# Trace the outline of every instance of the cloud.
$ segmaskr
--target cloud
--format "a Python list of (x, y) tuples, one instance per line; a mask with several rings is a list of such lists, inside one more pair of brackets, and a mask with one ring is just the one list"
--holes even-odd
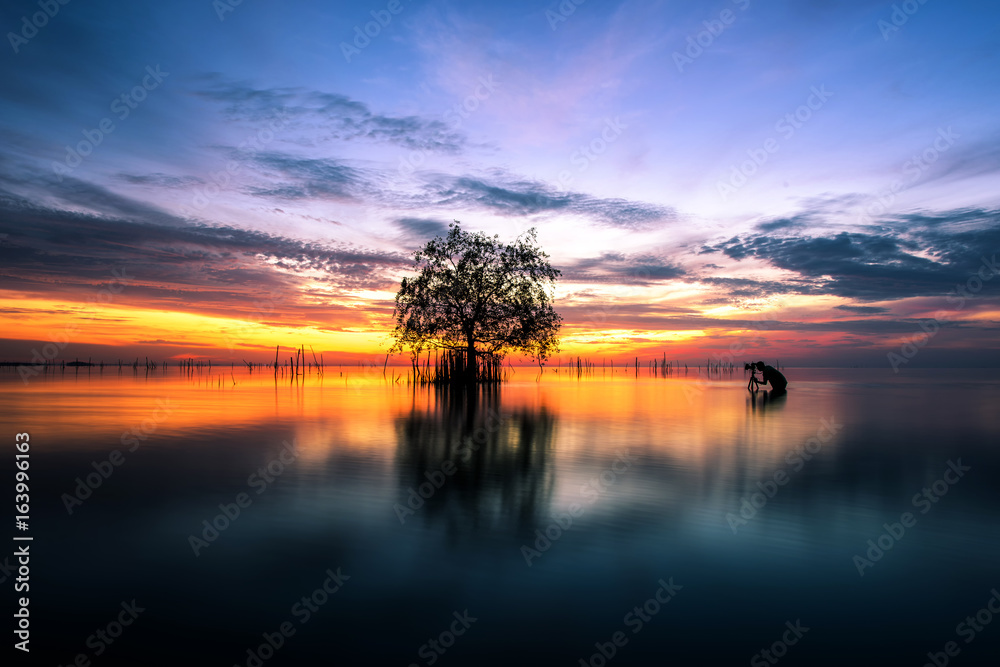
[(804, 227), (809, 219), (793, 218), (780, 218), (765, 222), (760, 223), (756, 225), (756, 229), (761, 232), (771, 232), (779, 230), (787, 230)]
[(744, 278), (709, 276), (697, 277), (698, 282), (717, 287), (723, 288), (729, 298), (719, 299), (718, 303), (729, 302), (734, 298), (751, 299), (764, 299), (775, 295), (791, 293), (804, 294), (820, 294), (821, 290), (807, 281), (797, 280), (769, 281)]
[(959, 138), (960, 145), (941, 153), (941, 157), (928, 174), (921, 176), (920, 183), (925, 184), (935, 181), (949, 181), (973, 178), (989, 174), (994, 174), (1000, 171), (1000, 137), (992, 136), (966, 144)]
[(312, 200), (319, 199), (350, 200), (362, 195), (366, 189), (365, 178), (359, 170), (333, 159), (317, 159), (303, 158), (276, 152), (269, 152), (255, 156), (252, 160), (255, 166), (262, 170), (269, 179), (284, 179), (275, 183), (262, 186), (250, 186), (247, 192), (257, 197), (291, 200)]
[(424, 241), (437, 236), (445, 236), (448, 232), (448, 223), (443, 221), (432, 219), (404, 217), (393, 221), (393, 224), (403, 232), (406, 237), (412, 240)]
[(858, 315), (868, 315), (883, 314), (889, 312), (890, 310), (884, 307), (868, 306), (843, 305), (839, 305), (834, 307), (839, 310), (843, 310)]
[(441, 120), (413, 115), (395, 116), (373, 112), (368, 105), (341, 94), (288, 87), (256, 88), (248, 84), (226, 81), (216, 74), (205, 78), (205, 84), (194, 94), (204, 99), (222, 104), (227, 115), (231, 118), (256, 122), (282, 117), (310, 126), (319, 131), (320, 139), (348, 141), (367, 141), (393, 144), (408, 149), (453, 154), (460, 153), (466, 146), (466, 137)]
[[(920, 331), (920, 320), (910, 319), (862, 319), (819, 321), (802, 321), (760, 318), (743, 318), (727, 319), (703, 316), (684, 308), (666, 307), (660, 304), (619, 303), (611, 299), (605, 302), (573, 304), (560, 304), (559, 309), (571, 328), (580, 327), (587, 329), (595, 324), (612, 329), (631, 329), (639, 331), (714, 331), (728, 334), (735, 332), (847, 333), (861, 335), (883, 335), (910, 334)], [(979, 326), (975, 323), (954, 321), (941, 323), (943, 328), (973, 331)]]
[(192, 176), (175, 176), (157, 172), (143, 175), (129, 174), (121, 174), (117, 177), (126, 182), (135, 185), (150, 185), (163, 188), (174, 189), (182, 189), (204, 184), (204, 180), (198, 177)]
[[(484, 176), (431, 174), (423, 175), (417, 191), (408, 193), (387, 186), (385, 176), (369, 168), (362, 169), (333, 158), (307, 158), (284, 152), (270, 151), (254, 155), (249, 161), (260, 172), (261, 180), (244, 188), (247, 193), (257, 198), (293, 201), (328, 200), (365, 202), (370, 205), (388, 207), (401, 211), (478, 209), (509, 217), (551, 214), (568, 214), (588, 218), (603, 226), (638, 231), (654, 229), (662, 224), (676, 222), (679, 218), (674, 208), (617, 198), (598, 198), (583, 193), (558, 191), (541, 182), (517, 178), (502, 172), (495, 172)], [(402, 215), (399, 220), (424, 219), (416, 215)]]
[(663, 258), (652, 254), (640, 254), (626, 255), (621, 253), (607, 252), (597, 257), (578, 259), (564, 264), (559, 267), (563, 274), (563, 279), (569, 282), (578, 282), (591, 283), (598, 282), (618, 284), (645, 285), (656, 282), (681, 278), (686, 274), (684, 270)]
[(514, 216), (548, 213), (566, 213), (588, 217), (605, 226), (634, 230), (649, 229), (661, 223), (677, 221), (678, 217), (674, 208), (616, 198), (598, 198), (583, 193), (558, 191), (541, 182), (515, 178), (499, 172), (486, 177), (460, 176), (433, 176), (426, 185), (423, 203), (438, 207), (475, 207)]
[(840, 232), (830, 236), (794, 235), (763, 235), (753, 232), (702, 249), (701, 254), (717, 252), (736, 260), (757, 259), (797, 275), (807, 284), (807, 293), (820, 293), (868, 301), (876, 301), (949, 294), (978, 270), (984, 259), (993, 256), (1000, 247), (1000, 210), (959, 210), (888, 217), (880, 222), (881, 232)]
[(0, 172), (0, 196), (8, 207), (16, 208), (32, 208), (35, 204), (29, 204), (28, 200), (39, 202), (54, 202), (59, 208), (76, 210), (83, 209), (98, 214), (145, 220), (167, 225), (183, 223), (180, 219), (167, 213), (155, 205), (145, 203), (132, 198), (120, 195), (100, 185), (70, 176), (57, 177), (52, 172), (22, 165), (4, 165), (9, 168)]
[(211, 312), (237, 317), (264, 301), (277, 304), (278, 309), (329, 314), (348, 306), (322, 306), (314, 296), (304, 299), (312, 285), (321, 284), (333, 294), (341, 290), (382, 289), (394, 284), (396, 272), (410, 264), (409, 258), (399, 253), (341, 244), (321, 244), (230, 226), (212, 226), (171, 219), (170, 223), (41, 207), (9, 196), (0, 196), (0, 233), (8, 233), (7, 241), (0, 247), (0, 288), (60, 298), (92, 294), (101, 285), (116, 280), (115, 271), (131, 279), (117, 300), (144, 307)]

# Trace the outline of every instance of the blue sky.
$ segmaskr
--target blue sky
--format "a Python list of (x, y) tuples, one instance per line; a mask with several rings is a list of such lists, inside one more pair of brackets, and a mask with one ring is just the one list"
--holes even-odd
[[(717, 318), (740, 318), (780, 304), (790, 335), (822, 321), (844, 321), (824, 343), (855, 351), (862, 339), (872, 354), (890, 349), (998, 246), (1000, 7), (984, 2), (759, 1), (582, 3), (312, 2), (87, 2), (71, 0), (34, 32), (22, 23), (40, 11), (38, 3), (14, 1), (0, 9), (4, 31), (0, 181), (8, 237), (4, 291), (12, 298), (62, 299), (94, 282), (108, 260), (148, 267), (144, 302), (220, 318), (250, 290), (285, 290), (300, 307), (288, 324), (338, 329), (315, 313), (321, 302), (351, 310), (353, 333), (378, 331), (409, 253), (452, 219), (507, 237), (534, 225), (565, 277), (559, 294), (582, 341), (595, 324), (578, 314), (612, 302), (643, 310), (633, 317), (618, 309), (613, 327), (616, 346), (664, 342), (649, 332), (714, 331)], [(985, 289), (952, 345), (972, 349), (993, 337), (1000, 309)], [(115, 223), (60, 247), (48, 226), (66, 225), (78, 215), (84, 229)], [(70, 171), (66, 147), (87, 147), (87, 133), (101, 142)], [(117, 248), (110, 240), (127, 228), (157, 239)], [(380, 17), (385, 24), (365, 44), (355, 33)], [(156, 259), (168, 250), (192, 263), (183, 267)], [(122, 118), (122, 94), (143, 97)], [(244, 235), (246, 244), (227, 248), (221, 239)], [(169, 240), (194, 231), (213, 240)], [(114, 131), (96, 134), (105, 118)]]

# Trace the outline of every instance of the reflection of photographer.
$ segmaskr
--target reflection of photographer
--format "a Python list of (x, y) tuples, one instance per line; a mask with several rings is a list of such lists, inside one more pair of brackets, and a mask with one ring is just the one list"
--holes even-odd
[[(746, 363), (744, 369), (751, 371), (751, 375), (748, 385), (748, 390), (755, 391), (763, 384), (770, 384), (773, 393), (781, 393), (785, 391), (787, 386), (787, 381), (783, 374), (773, 367), (765, 365), (763, 361), (759, 361), (755, 363)], [(761, 379), (756, 378), (758, 370), (761, 374)]]

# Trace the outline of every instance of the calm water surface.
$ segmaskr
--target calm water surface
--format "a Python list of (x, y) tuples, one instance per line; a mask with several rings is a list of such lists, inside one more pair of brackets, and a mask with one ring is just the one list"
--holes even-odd
[[(1000, 585), (999, 383), (989, 371), (789, 370), (790, 390), (783, 399), (750, 398), (742, 374), (701, 383), (695, 373), (665, 379), (604, 374), (582, 379), (521, 369), (502, 389), (472, 395), (387, 383), (380, 376), (331, 369), (296, 384), (243, 373), (119, 375), (116, 369), (38, 377), (26, 385), (12, 372), (0, 375), (0, 404), (6, 440), (23, 430), (31, 433), (32, 655), (42, 664), (70, 664), (81, 652), (96, 665), (521, 665), (604, 665), (635, 665), (770, 664), (759, 651), (786, 665), (922, 665), (953, 640), (959, 649), (953, 665), (997, 664), (1000, 624), (981, 612), (977, 631), (958, 625), (984, 608)], [(117, 638), (98, 638), (133, 599), (142, 610)], [(13, 448), (8, 446), (2, 473), (13, 476)]]

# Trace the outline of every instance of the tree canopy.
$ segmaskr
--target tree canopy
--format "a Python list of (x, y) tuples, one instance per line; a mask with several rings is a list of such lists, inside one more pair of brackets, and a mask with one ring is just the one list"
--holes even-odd
[(466, 368), (475, 376), (477, 354), (502, 358), (510, 353), (521, 353), (541, 364), (558, 349), (558, 333), (563, 318), (553, 309), (554, 285), (561, 272), (550, 265), (547, 254), (538, 246), (536, 229), (532, 228), (507, 245), (496, 236), (466, 232), (456, 220), (450, 226), (447, 236), (434, 238), (414, 254), (414, 268), (419, 275), (404, 278), (395, 299), (394, 352), (409, 348), (415, 354), (426, 348), (444, 349), (467, 354)]

